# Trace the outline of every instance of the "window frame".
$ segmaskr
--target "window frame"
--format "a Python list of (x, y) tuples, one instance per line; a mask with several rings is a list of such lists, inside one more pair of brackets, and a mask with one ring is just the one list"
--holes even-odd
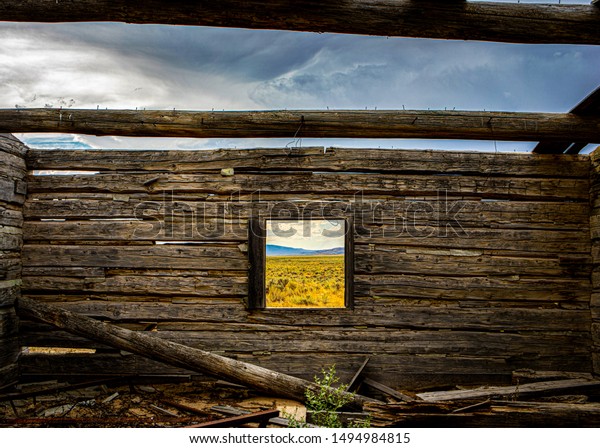
[[(335, 310), (352, 309), (354, 304), (354, 233), (353, 218), (346, 216), (331, 215), (331, 216), (299, 218), (288, 217), (276, 218), (250, 218), (248, 226), (248, 257), (249, 261), (248, 282), (248, 308), (254, 310)], [(336, 308), (306, 307), (266, 307), (266, 221), (297, 221), (301, 222), (307, 220), (340, 220), (345, 222), (344, 249), (344, 307)]]

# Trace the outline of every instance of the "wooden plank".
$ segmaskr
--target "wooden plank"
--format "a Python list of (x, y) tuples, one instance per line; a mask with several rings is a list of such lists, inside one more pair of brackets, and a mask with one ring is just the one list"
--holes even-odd
[[(450, 428), (501, 427), (546, 428), (553, 427), (568, 428), (597, 427), (599, 422), (598, 415), (600, 408), (597, 403), (574, 404), (562, 403), (546, 403), (526, 401), (494, 401), (486, 403), (485, 409), (467, 409), (459, 413), (451, 412), (443, 408), (442, 403), (424, 403), (420, 406), (399, 404), (377, 405), (368, 405), (366, 409), (371, 413), (373, 427), (446, 427)], [(453, 406), (448, 403), (449, 408)]]
[(364, 369), (368, 363), (370, 359), (370, 357), (366, 357), (364, 361), (356, 372), (352, 378), (348, 383), (345, 389), (348, 393), (360, 387), (360, 385), (358, 382), (359, 378), (361, 378)]
[[(456, 342), (456, 348), (444, 348), (443, 343), (432, 331), (444, 332), (425, 328), (412, 330), (423, 334), (414, 335), (407, 329), (400, 337), (397, 330), (387, 329), (395, 341), (406, 342), (408, 346), (401, 348), (393, 347), (392, 343), (374, 340), (375, 336), (385, 338), (384, 330), (380, 329), (371, 336), (367, 336), (351, 327), (337, 327), (337, 331), (363, 339), (352, 341), (342, 337), (320, 344), (302, 337), (298, 350), (303, 353), (314, 353), (322, 350), (332, 354), (343, 352), (349, 354), (359, 354), (371, 350), (376, 355), (393, 354), (452, 357), (472, 355), (485, 356), (499, 355), (502, 349), (498, 344), (492, 344), (498, 352), (490, 354), (487, 347), (480, 347), (478, 343), (458, 329), (448, 336), (448, 344)], [(268, 356), (286, 353), (285, 346), (292, 337), (289, 329), (273, 328), (251, 330), (239, 324), (238, 334), (231, 337), (234, 325), (220, 324), (226, 328), (221, 329), (214, 324), (196, 325), (194, 331), (179, 328), (175, 331), (164, 330), (160, 324), (155, 330), (150, 328), (157, 325), (142, 321), (118, 324), (125, 328), (136, 331), (150, 331), (164, 339), (195, 346), (211, 346), (215, 351), (234, 354), (238, 353), (255, 354), (259, 356)], [(571, 344), (581, 344), (580, 350), (572, 354), (581, 360), (587, 357), (586, 364), (589, 368), (590, 337), (589, 332), (574, 332), (570, 335), (560, 334), (550, 334), (549, 339), (560, 348), (554, 354), (540, 342), (547, 333), (538, 331), (520, 337), (506, 336), (497, 337), (505, 343), (515, 343), (515, 349), (504, 350), (504, 356), (521, 361), (525, 366), (527, 361), (553, 358), (557, 360), (559, 356), (567, 356)], [(105, 345), (50, 328), (46, 325), (20, 320), (21, 340), (23, 345), (37, 347), (65, 347), (95, 349), (107, 349)], [(327, 335), (334, 330), (305, 327), (301, 330), (319, 336)], [(219, 337), (230, 337), (239, 347), (228, 341), (215, 341)], [(493, 339), (497, 331), (491, 331), (482, 340)], [(261, 339), (272, 337), (273, 341), (269, 343)], [(481, 329), (478, 334), (485, 333), (485, 329)], [(559, 377), (547, 379), (564, 379)], [(583, 377), (579, 374), (573, 377)]]
[[(528, 367), (551, 370), (563, 368), (574, 371), (590, 371), (589, 357), (572, 357), (517, 360), (500, 358), (424, 356), (406, 355), (375, 355), (370, 362), (370, 376), (377, 381), (402, 390), (437, 387), (453, 387), (457, 385), (492, 384), (507, 384), (511, 379), (511, 372), (516, 368)], [(27, 355), (21, 357), (22, 374), (26, 377), (47, 377), (51, 371), (52, 378), (75, 376), (121, 375), (142, 374), (146, 375), (189, 374), (193, 372), (167, 366), (133, 355), (125, 356), (117, 354), (95, 354), (91, 355)], [(274, 353), (270, 355), (245, 353), (239, 353), (238, 359), (309, 380), (320, 374), (321, 369), (336, 364), (336, 372), (343, 382), (348, 381), (354, 373), (355, 366), (364, 360), (364, 354), (328, 353)]]
[(14, 308), (10, 307), (8, 308), (0, 308), (0, 339), (5, 339), (12, 336), (16, 335), (18, 331), (19, 327), (19, 322), (15, 312)]
[(404, 402), (414, 402), (415, 400), (411, 397), (407, 395), (401, 393), (383, 384), (369, 378), (364, 378), (363, 383), (385, 394)]
[(221, 419), (194, 425), (188, 426), (188, 428), (215, 428), (238, 427), (241, 425), (248, 423), (260, 423), (259, 427), (266, 427), (266, 423), (272, 418), (275, 418), (279, 416), (279, 410), (275, 409), (270, 410), (260, 411)]
[[(233, 406), (222, 406), (218, 405), (211, 407), (211, 411), (215, 411), (227, 415), (231, 415), (235, 416), (247, 414), (251, 412), (246, 410), (232, 407)], [(285, 427), (289, 427), (289, 420), (284, 418), (277, 417), (269, 419), (269, 423), (279, 426)], [(307, 423), (306, 427), (315, 427), (317, 426)]]
[(0, 251), (19, 251), (23, 243), (22, 229), (21, 228), (6, 226), (0, 226)]
[[(262, 216), (277, 215), (285, 212), (292, 216), (313, 216), (321, 211), (325, 213), (338, 211), (353, 216), (357, 223), (380, 222), (410, 218), (423, 225), (439, 223), (457, 223), (466, 227), (485, 227), (572, 230), (589, 225), (589, 204), (572, 202), (522, 201), (484, 201), (459, 198), (430, 198), (417, 201), (401, 198), (375, 198), (364, 196), (350, 200), (344, 199), (298, 200), (272, 200), (267, 196), (261, 195), (261, 202), (237, 201), (224, 198), (215, 202), (186, 200), (171, 201), (164, 198), (128, 197), (126, 201), (115, 201), (110, 194), (100, 198), (90, 199), (82, 194), (58, 193), (52, 198), (39, 198), (40, 194), (32, 193), (25, 204), (23, 214), (27, 220), (46, 219), (65, 219), (69, 220), (103, 218), (169, 219), (177, 222), (192, 218), (201, 219), (221, 217), (225, 219), (249, 219), (253, 213)], [(0, 208), (0, 223), (3, 214)]]
[(325, 111), (308, 110), (231, 112), (199, 111), (121, 110), (54, 109), (46, 108), (32, 109), (0, 109), (0, 132), (50, 132), (147, 137), (234, 138), (246, 137), (261, 138), (290, 138), (296, 136), (307, 138), (397, 138), (460, 139), (524, 141), (563, 141), (566, 134), (573, 142), (588, 142), (597, 140), (599, 118), (557, 113), (540, 113), (402, 110), (347, 110)]
[[(397, 247), (401, 249), (421, 247), (435, 249), (480, 250), (515, 250), (519, 251), (560, 253), (589, 254), (591, 245), (586, 226), (576, 231), (546, 229), (542, 230), (485, 228), (469, 228), (421, 225), (407, 227), (403, 222), (389, 225), (363, 222), (355, 225), (355, 244), (375, 244), (390, 248)], [(23, 232), (26, 242), (56, 242), (64, 241), (66, 245), (107, 241), (140, 242), (144, 241), (203, 242), (246, 242), (248, 233), (246, 221), (225, 222), (214, 219), (208, 219), (201, 223), (186, 222), (174, 223), (159, 221), (124, 220), (56, 221), (28, 221), (24, 223)], [(12, 233), (13, 248), (21, 238)]]
[(0, 367), (9, 366), (17, 363), (20, 355), (20, 351), (21, 347), (19, 338), (16, 336), (12, 336), (5, 338), (0, 338)]
[(298, 309), (291, 313), (275, 309), (267, 309), (250, 313), (238, 299), (190, 297), (186, 303), (159, 302), (160, 297), (150, 294), (138, 302), (126, 301), (135, 298), (130, 296), (102, 296), (100, 300), (82, 294), (71, 297), (60, 297), (58, 293), (49, 296), (35, 295), (36, 299), (52, 304), (57, 304), (71, 311), (117, 322), (146, 321), (158, 322), (161, 330), (181, 330), (222, 329), (225, 324), (233, 324), (236, 329), (243, 323), (253, 326), (267, 325), (274, 331), (280, 326), (296, 328), (351, 326), (379, 326), (387, 328), (444, 329), (491, 331), (564, 331), (587, 332), (590, 328), (590, 314), (588, 309), (574, 310), (558, 308), (530, 308), (507, 308), (493, 302), (486, 302), (486, 306), (478, 308), (462, 307), (456, 302), (434, 304), (426, 302), (420, 306), (414, 301), (405, 301), (393, 299), (356, 298), (354, 310), (340, 309), (333, 315), (327, 310)]
[[(477, 332), (428, 330), (358, 329), (350, 327), (342, 327), (321, 330), (309, 329), (292, 329), (275, 331), (265, 328), (261, 331), (245, 330), (232, 331), (228, 329), (221, 330), (169, 331), (161, 330), (141, 333), (150, 334), (164, 340), (221, 353), (261, 353), (265, 355), (288, 352), (291, 344), (297, 353), (336, 353), (359, 354), (363, 353), (455, 357), (496, 357), (514, 361), (519, 360), (523, 362), (542, 359), (558, 359), (570, 356), (579, 357), (590, 357), (590, 333), (554, 334), (539, 332), (528, 334), (516, 334), (481, 331)], [(26, 337), (31, 346), (48, 346), (49, 342), (45, 341), (45, 336), (52, 340), (52, 335), (42, 333), (32, 334), (32, 337)], [(56, 337), (55, 341), (63, 340), (68, 343), (69, 339)]]
[[(417, 299), (421, 298), (447, 300), (484, 300), (505, 301), (528, 300), (544, 302), (548, 304), (555, 302), (588, 302), (591, 289), (588, 279), (557, 279), (509, 277), (456, 277), (421, 275), (355, 275), (355, 293), (359, 296)], [(147, 270), (143, 272), (115, 273), (105, 278), (92, 277), (88, 278), (57, 276), (29, 276), (23, 278), (23, 289), (29, 292), (46, 292), (89, 293), (137, 295), (167, 295), (191, 297), (245, 296), (248, 292), (247, 284), (248, 278), (245, 272), (232, 271), (232, 275), (224, 276), (217, 272), (213, 276), (203, 271), (187, 271), (187, 272)]]
[(14, 155), (24, 159), (26, 154), (29, 149), (28, 147), (15, 137), (12, 134), (0, 133), (0, 151)]
[(38, 0), (20, 4), (5, 0), (0, 3), (0, 14), (6, 21), (71, 22), (98, 22), (159, 23), (164, 24), (269, 29), (392, 36), (530, 43), (600, 44), (597, 33), (598, 12), (594, 5), (545, 5), (509, 3), (461, 2), (430, 2), (416, 5), (408, 0), (399, 0), (394, 2), (357, 0), (341, 3), (333, 1), (320, 2), (318, 9), (310, 1), (281, 2), (225, 0), (218, 3), (200, 1), (182, 8), (166, 1), (156, 0), (149, 2), (142, 8), (132, 0), (118, 2), (85, 0), (74, 3), (59, 3), (57, 7), (51, 7), (44, 1)]
[[(126, 268), (138, 268), (200, 270), (236, 270), (241, 271), (248, 268), (248, 258), (237, 246), (188, 246), (174, 244), (170, 245), (136, 246), (92, 246), (30, 245), (23, 246), (22, 257), (26, 269), (33, 267), (51, 267), (55, 266), (70, 267)], [(35, 275), (35, 269), (30, 269), (26, 272)]]
[(598, 390), (600, 387), (600, 381), (589, 380), (585, 379), (570, 379), (568, 380), (562, 380), (532, 383), (520, 385), (503, 387), (494, 387), (466, 390), (445, 391), (417, 393), (417, 396), (426, 401), (444, 401), (474, 399), (489, 398), (505, 396), (530, 396), (571, 392), (579, 390)]
[(0, 389), (10, 386), (14, 384), (18, 381), (19, 377), (19, 367), (16, 362), (6, 366), (0, 366)]
[(148, 293), (171, 296), (207, 296), (211, 297), (218, 296), (247, 296), (247, 276), (209, 277), (197, 271), (184, 276), (169, 271), (153, 275), (150, 271), (142, 275), (121, 275), (103, 278), (51, 277), (24, 277), (22, 287), (25, 290), (50, 291), (71, 291), (78, 292), (82, 291), (103, 293), (148, 295)]
[(13, 280), (8, 280), (0, 281), (0, 307), (13, 306), (14, 302), (20, 296), (21, 283), (21, 279), (15, 279)]
[(47, 176), (28, 176), (28, 189), (29, 193), (44, 192), (97, 192), (119, 194), (144, 193), (148, 192), (174, 194), (186, 192), (193, 201), (195, 194), (224, 194), (281, 193), (281, 185), (286, 185), (286, 194), (328, 191), (329, 195), (383, 194), (390, 195), (431, 196), (438, 197), (441, 190), (447, 195), (464, 195), (493, 199), (552, 200), (561, 199), (589, 201), (589, 183), (588, 179), (514, 178), (459, 176), (423, 176), (413, 175), (399, 176), (387, 174), (376, 176), (361, 174), (348, 174), (343, 176), (333, 173), (304, 173), (269, 176), (250, 174), (238, 174), (230, 177), (208, 174), (165, 174), (131, 174), (126, 176), (115, 174)]
[(0, 205), (4, 206), (6, 204), (17, 204), (22, 205), (25, 201), (25, 195), (17, 193), (16, 190), (17, 186), (15, 177), (6, 177), (0, 172)]
[(3, 166), (2, 172), (5, 176), (9, 177), (13, 177), (24, 178), (27, 172), (26, 164), (25, 160), (23, 156), (17, 155), (4, 151), (1, 142), (0, 144), (0, 166), (4, 165)]
[(21, 277), (21, 259), (18, 253), (8, 252), (0, 255), (0, 281), (7, 280), (12, 280), (17, 279)]
[(107, 274), (105, 269), (100, 267), (74, 267), (54, 266), (52, 267), (40, 266), (34, 267), (26, 267), (22, 269), (22, 277), (35, 276), (40, 276), (44, 277), (53, 276), (77, 277), (84, 278), (105, 278)]
[(407, 173), (447, 173), (471, 175), (478, 174), (482, 175), (568, 177), (586, 178), (589, 174), (589, 159), (584, 156), (571, 156), (490, 153), (422, 150), (393, 150), (365, 148), (310, 147), (291, 150), (287, 148), (238, 150), (230, 149), (191, 151), (154, 150), (150, 151), (102, 150), (49, 150), (31, 149), (27, 155), (28, 169), (43, 170), (77, 170), (126, 172), (137, 171), (150, 171), (184, 173), (219, 172), (223, 168), (234, 168), (236, 172), (259, 171), (309, 171)]
[(455, 276), (462, 275), (470, 276), (485, 275), (510, 275), (576, 278), (589, 278), (592, 266), (591, 257), (584, 256), (569, 258), (541, 258), (509, 257), (490, 255), (484, 255), (482, 251), (462, 251), (456, 250), (454, 255), (451, 250), (445, 252), (440, 250), (432, 255), (428, 254), (426, 249), (401, 249), (393, 246), (371, 245), (357, 245), (355, 263), (357, 274), (417, 274), (451, 275)]
[(565, 279), (549, 279), (523, 278), (516, 276), (507, 278), (499, 277), (460, 277), (401, 275), (355, 275), (355, 292), (361, 296), (384, 297), (418, 297), (467, 299), (478, 300), (527, 300), (588, 301), (591, 290), (589, 280)]
[(585, 226), (581, 232), (559, 232), (528, 230), (495, 229), (468, 228), (456, 233), (452, 228), (422, 227), (417, 227), (406, 229), (401, 224), (394, 226), (369, 226), (363, 225), (364, 229), (355, 229), (359, 234), (355, 236), (355, 245), (363, 244), (386, 245), (414, 249), (421, 248), (445, 250), (449, 249), (464, 250), (502, 250), (508, 253), (514, 251), (517, 256), (532, 256), (562, 253), (581, 254), (590, 254), (590, 241), (586, 237)]
[(524, 369), (513, 372), (513, 384), (520, 384), (541, 381), (560, 380), (578, 378), (593, 379), (593, 375), (590, 373), (584, 374), (580, 372), (550, 371), (536, 371), (529, 369)]
[(23, 222), (23, 218), (22, 209), (17, 209), (7, 208), (6, 206), (0, 205), (0, 226), (22, 227)]

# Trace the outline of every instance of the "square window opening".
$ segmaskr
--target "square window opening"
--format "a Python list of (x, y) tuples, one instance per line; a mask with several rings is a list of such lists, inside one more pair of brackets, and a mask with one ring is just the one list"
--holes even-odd
[(353, 258), (352, 223), (349, 218), (332, 217), (315, 219), (251, 219), (249, 230), (249, 254), (250, 260), (249, 295), (249, 307), (256, 309), (287, 309), (304, 308), (315, 309), (332, 308), (332, 309), (352, 307), (353, 285)]

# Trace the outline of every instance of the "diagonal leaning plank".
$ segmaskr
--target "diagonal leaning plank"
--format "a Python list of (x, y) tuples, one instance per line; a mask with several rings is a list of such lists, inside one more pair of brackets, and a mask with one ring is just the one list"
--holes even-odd
[[(138, 332), (129, 330), (110, 324), (98, 321), (60, 308), (39, 303), (32, 299), (20, 298), (17, 304), (18, 314), (22, 317), (41, 321), (78, 335), (155, 360), (194, 371), (208, 374), (245, 385), (265, 393), (304, 401), (306, 389), (318, 390), (319, 386), (311, 382), (254, 365), (211, 353), (206, 351), (167, 341)], [(367, 402), (375, 402), (376, 400), (361, 396), (348, 394), (351, 405), (362, 407)]]

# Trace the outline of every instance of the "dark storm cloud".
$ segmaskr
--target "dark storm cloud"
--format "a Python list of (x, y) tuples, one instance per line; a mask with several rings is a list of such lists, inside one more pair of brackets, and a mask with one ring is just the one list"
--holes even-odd
[[(597, 86), (600, 69), (600, 47), (559, 45), (522, 45), (285, 32), (275, 31), (117, 24), (4, 24), (0, 25), (0, 107), (43, 107), (47, 105), (81, 107), (184, 109), (297, 109), (301, 108), (392, 109), (442, 109), (540, 111), (555, 112), (568, 110)], [(174, 145), (183, 147), (236, 146), (233, 140), (185, 140)], [(142, 140), (84, 137), (93, 145), (136, 145)], [(387, 141), (387, 146), (399, 144)]]

